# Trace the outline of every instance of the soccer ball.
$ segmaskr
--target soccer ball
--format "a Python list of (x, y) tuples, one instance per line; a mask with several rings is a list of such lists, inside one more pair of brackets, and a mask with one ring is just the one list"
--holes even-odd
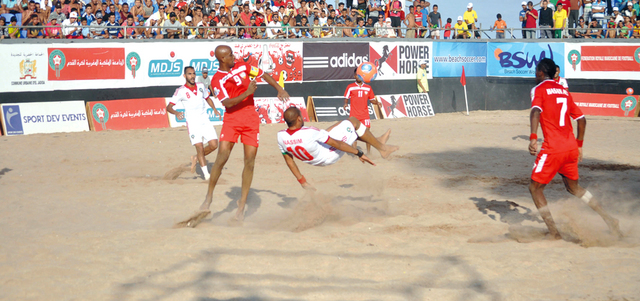
[(377, 69), (375, 65), (369, 62), (363, 62), (357, 69), (356, 74), (358, 78), (366, 83), (368, 83), (376, 78), (377, 74)]

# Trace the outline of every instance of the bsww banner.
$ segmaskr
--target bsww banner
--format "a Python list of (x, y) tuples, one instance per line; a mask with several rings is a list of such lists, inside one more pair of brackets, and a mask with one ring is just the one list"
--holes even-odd
[(84, 101), (66, 101), (62, 102), (49, 102), (13, 104), (9, 103), (1, 105), (3, 117), (3, 122), (2, 127), (6, 135), (17, 135), (41, 133), (70, 132), (89, 131), (89, 125), (85, 108)]
[(382, 105), (383, 109), (384, 118), (393, 118), (416, 117), (428, 117), (435, 116), (428, 93), (419, 93), (417, 94), (405, 94), (383, 95), (379, 95), (378, 98)]
[(303, 77), (304, 81), (317, 80), (336, 80), (353, 79), (355, 68), (364, 62), (369, 61), (369, 43), (305, 43), (303, 46), (304, 59), (303, 57)]
[[(314, 106), (316, 114), (316, 117), (319, 122), (332, 121), (339, 121), (344, 120), (349, 117), (350, 111), (350, 107), (349, 105), (345, 111), (344, 106), (344, 97), (340, 96), (331, 97), (321, 96), (318, 97), (312, 96)], [(369, 115), (371, 120), (377, 119), (377, 117), (374, 110), (373, 105), (369, 104)]]
[(370, 62), (374, 63), (378, 69), (378, 74), (377, 79), (415, 79), (421, 61), (427, 60), (427, 68), (428, 78), (433, 78), (432, 67), (432, 56), (433, 42), (371, 42), (369, 46)]

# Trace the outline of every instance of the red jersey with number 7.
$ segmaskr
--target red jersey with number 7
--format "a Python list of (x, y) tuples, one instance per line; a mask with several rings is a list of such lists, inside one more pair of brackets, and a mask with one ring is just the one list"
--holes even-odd
[[(236, 62), (234, 66), (228, 71), (224, 71), (218, 70), (211, 80), (211, 86), (213, 93), (221, 102), (227, 99), (231, 99), (239, 96), (247, 90), (250, 83), (254, 78), (258, 78), (263, 75), (263, 71), (246, 63)], [(255, 107), (253, 93), (239, 103), (227, 109), (224, 116), (224, 122), (244, 121), (248, 118), (259, 120)]]
[(570, 151), (578, 148), (571, 121), (571, 119), (577, 120), (585, 117), (578, 106), (573, 102), (571, 94), (559, 84), (552, 80), (545, 80), (533, 88), (531, 92), (532, 109), (537, 108), (541, 110), (540, 119), (540, 124), (544, 137), (544, 141), (541, 149), (546, 153), (556, 153)]
[(350, 117), (354, 117), (360, 120), (370, 119), (368, 101), (375, 98), (374, 92), (370, 86), (364, 83), (360, 85), (355, 82), (349, 85), (348, 85), (345, 91), (344, 99), (350, 99)]

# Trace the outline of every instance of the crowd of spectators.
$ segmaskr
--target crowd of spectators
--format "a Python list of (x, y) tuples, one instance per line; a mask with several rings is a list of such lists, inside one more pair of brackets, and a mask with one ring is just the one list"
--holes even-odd
[(541, 38), (634, 38), (640, 38), (640, 19), (638, 15), (640, 8), (638, 0), (628, 0), (622, 1), (610, 0), (611, 7), (609, 13), (607, 0), (557, 0), (555, 5), (548, 0), (542, 0), (539, 9), (535, 9), (532, 1), (525, 1), (521, 3), (522, 7), (519, 17), (522, 24), (522, 37), (526, 39)]
[[(481, 38), (481, 32), (477, 26), (478, 18), (472, 3), (468, 4), (464, 13), (458, 16), (455, 23), (448, 17), (445, 22), (436, 5), (424, 0), (412, 2), (409, 6), (400, 0), (346, 0), (335, 5), (320, 0), (1, 0), (0, 11), (0, 38), (87, 39), (145, 38), (150, 39), (219, 39), (230, 38), (253, 39), (293, 38), (354, 37), (457, 39)], [(522, 3), (520, 17), (523, 38), (640, 38), (640, 20), (637, 16), (639, 0), (630, 0), (613, 7), (612, 14), (607, 20), (606, 0), (557, 0), (556, 6), (546, 0), (540, 2), (540, 8), (536, 9), (531, 1)], [(505, 38), (506, 23), (498, 13), (496, 22), (489, 29), (496, 32), (496, 38)]]

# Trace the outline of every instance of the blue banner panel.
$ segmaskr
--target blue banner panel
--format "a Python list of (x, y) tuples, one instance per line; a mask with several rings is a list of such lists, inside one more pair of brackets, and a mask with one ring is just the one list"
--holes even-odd
[(561, 72), (560, 76), (564, 78), (564, 43), (488, 43), (487, 51), (487, 76), (514, 77), (535, 77), (535, 71), (537, 63), (544, 58), (549, 58), (555, 61), (560, 67)]
[(433, 72), (433, 77), (460, 77), (462, 72), (462, 65), (465, 69), (465, 75), (468, 77), (485, 77), (487, 74), (487, 43), (462, 43), (454, 42), (450, 43), (446, 42), (434, 43)]

